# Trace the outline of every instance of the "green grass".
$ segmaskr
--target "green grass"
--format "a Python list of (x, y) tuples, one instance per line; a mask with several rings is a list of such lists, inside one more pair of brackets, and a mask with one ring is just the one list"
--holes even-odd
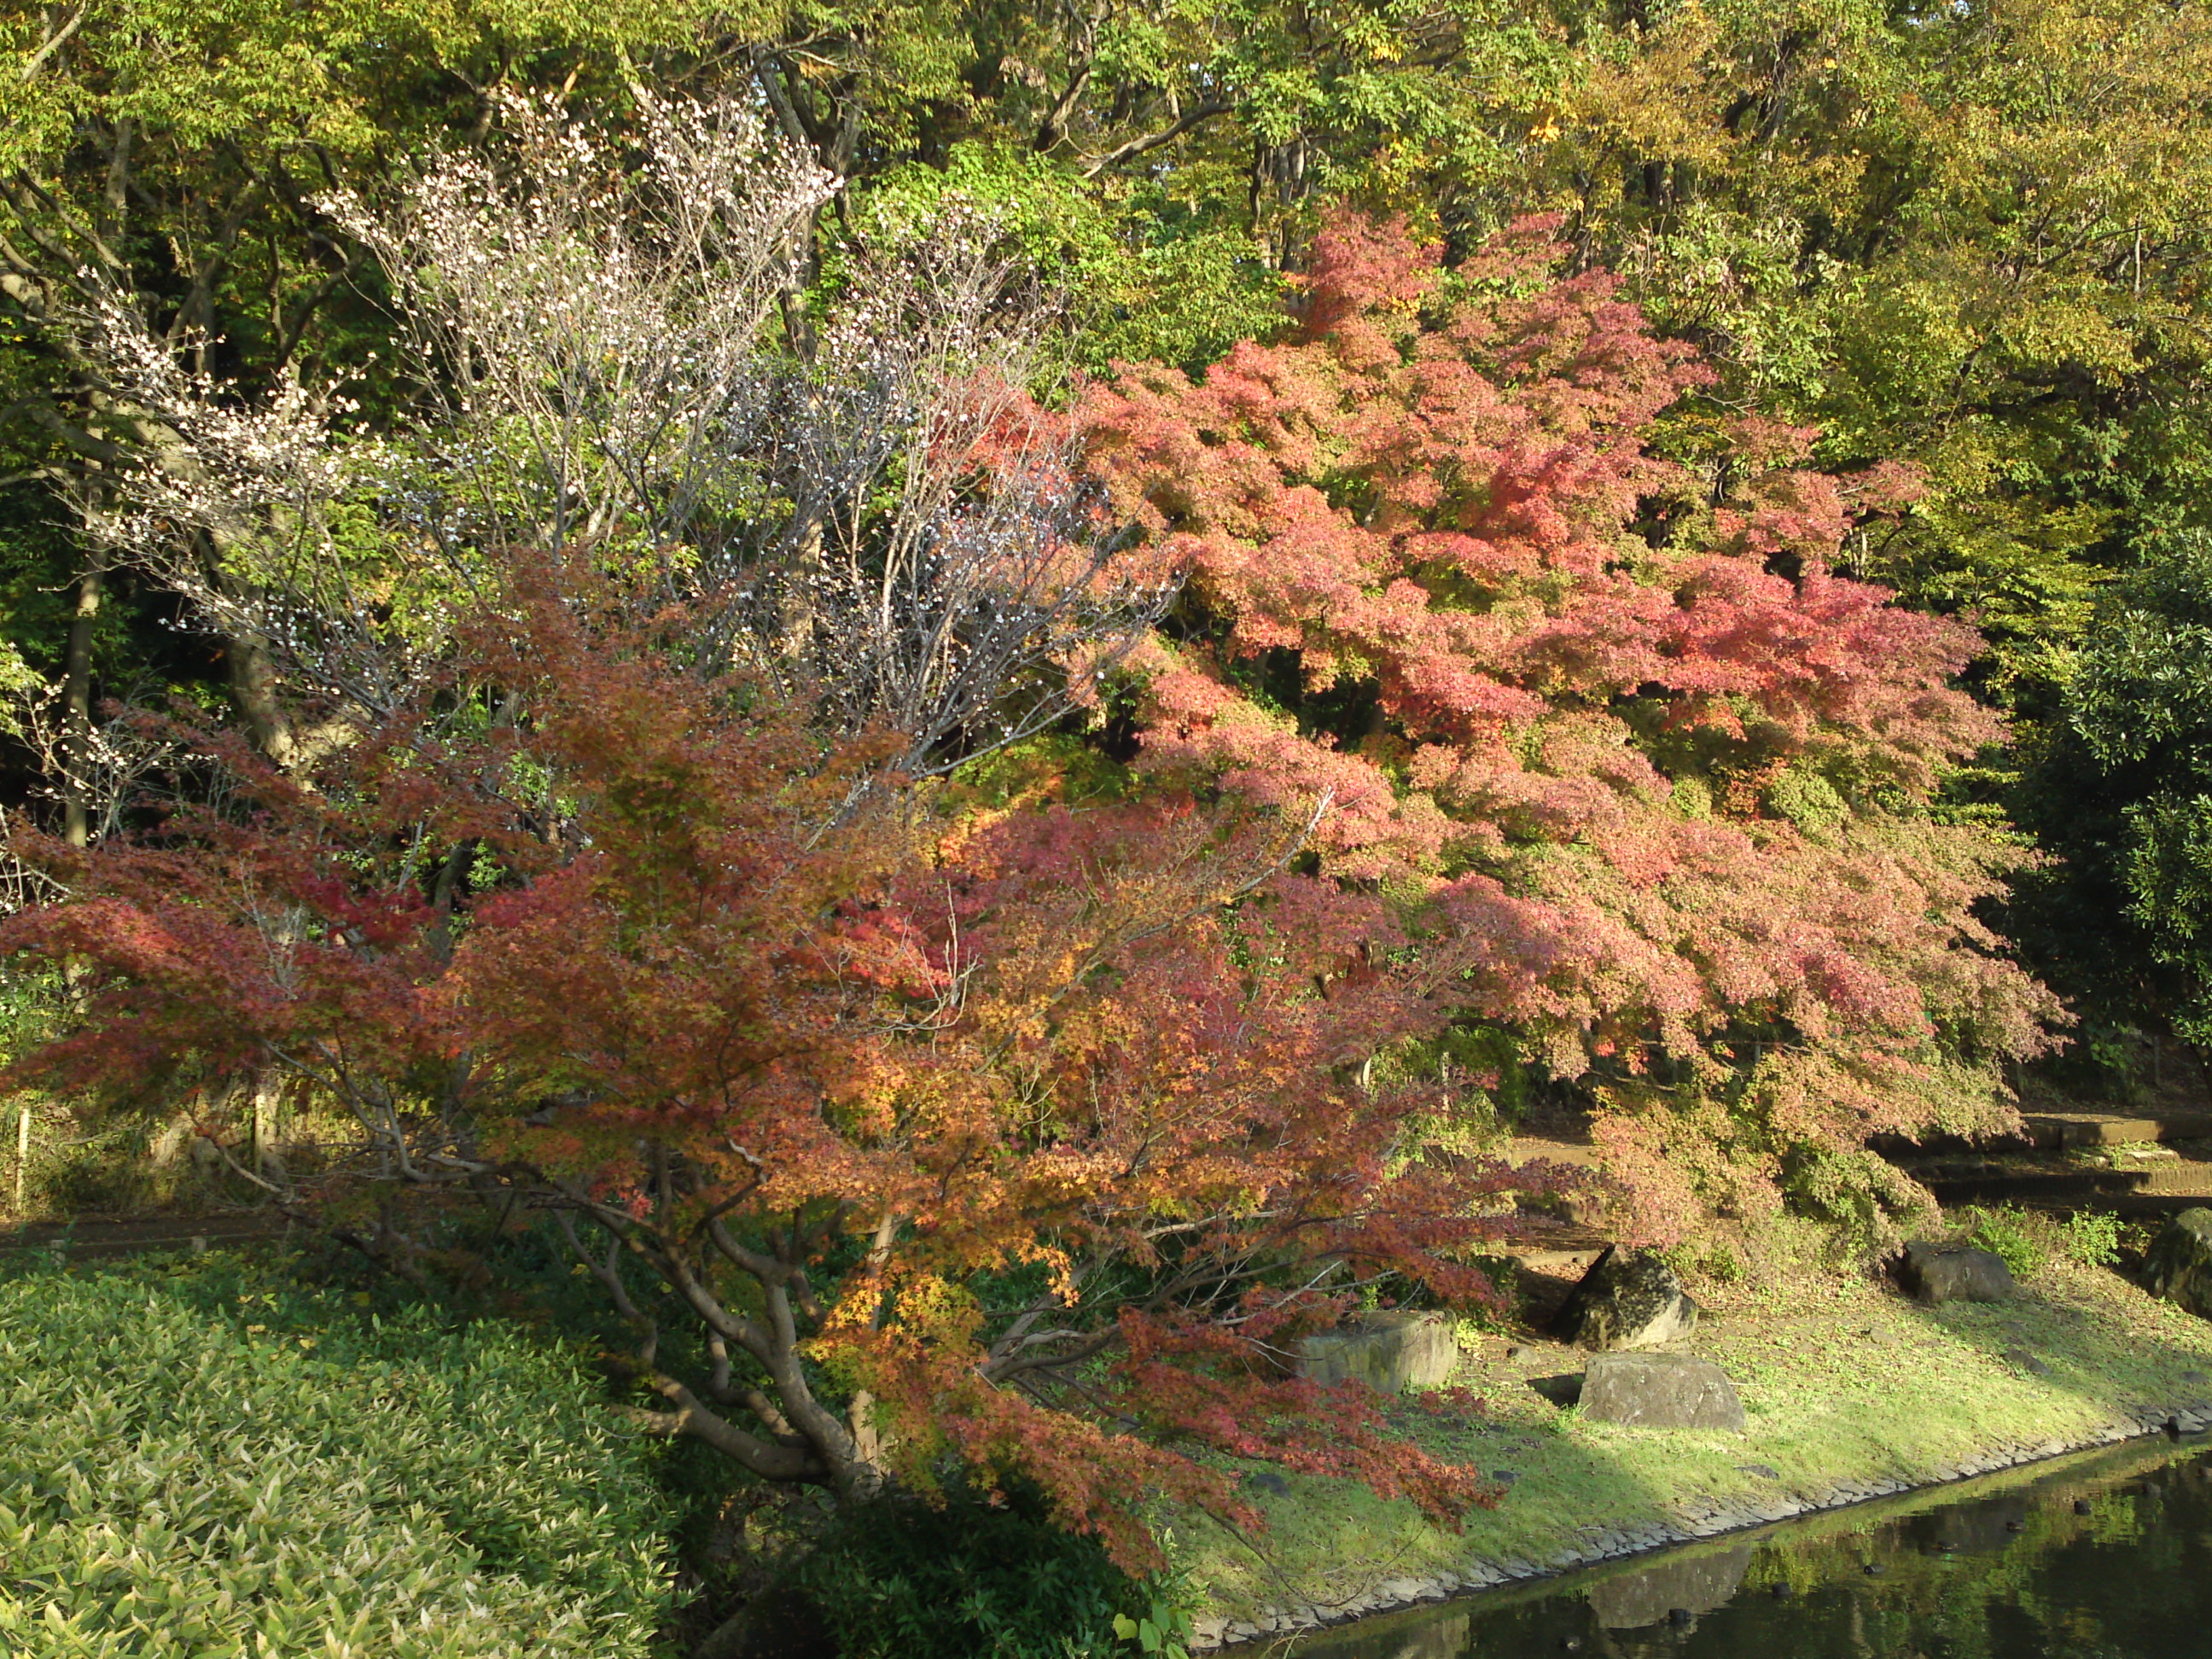
[[(1469, 1352), (1457, 1382), (1486, 1397), (1489, 1408), (1474, 1418), (1437, 1418), (1413, 1408), (1399, 1414), (1400, 1431), (1442, 1455), (1518, 1476), (1497, 1509), (1473, 1512), (1459, 1535), (1427, 1525), (1407, 1503), (1386, 1503), (1351, 1483), (1291, 1476), (1285, 1494), (1255, 1493), (1272, 1522), (1266, 1534), (1245, 1538), (1200, 1517), (1178, 1522), (1178, 1565), (1212, 1612), (1237, 1619), (1281, 1604), (1344, 1607), (1391, 1577), (1419, 1577), (1472, 1563), (1552, 1562), (1600, 1534), (1781, 1497), (1825, 1498), (1839, 1485), (1882, 1479), (1924, 1483), (1997, 1446), (2079, 1442), (2147, 1407), (2212, 1401), (2212, 1386), (2185, 1382), (2185, 1370), (2212, 1371), (2212, 1325), (2150, 1297), (2118, 1275), (2060, 1258), (2045, 1267), (2007, 1304), (1924, 1308), (1869, 1282), (1793, 1269), (1750, 1285), (1698, 1286), (1707, 1312), (1690, 1347), (1719, 1363), (1736, 1383), (1749, 1419), (1746, 1435), (1637, 1430), (1587, 1421), (1534, 1394), (1528, 1379), (1581, 1370), (1580, 1351), (1537, 1341), (1508, 1361), (1504, 1337), (1486, 1337)], [(2021, 1349), (2042, 1360), (2051, 1374), (2038, 1376), (2006, 1357)]]

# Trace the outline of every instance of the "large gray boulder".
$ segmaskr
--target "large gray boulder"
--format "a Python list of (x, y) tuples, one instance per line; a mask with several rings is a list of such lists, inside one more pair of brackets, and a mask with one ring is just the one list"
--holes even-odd
[(1625, 1255), (1610, 1246), (1596, 1260), (1567, 1299), (1555, 1324), (1564, 1338), (1593, 1349), (1610, 1351), (1654, 1348), (1687, 1337), (1694, 1328), (1700, 1310), (1671, 1268), (1655, 1255)]
[(1387, 1395), (1439, 1387), (1447, 1383), (1461, 1357), (1451, 1319), (1443, 1313), (1416, 1311), (1383, 1311), (1367, 1314), (1344, 1328), (1309, 1336), (1301, 1344), (1298, 1374), (1324, 1385), (1357, 1379)]
[(1917, 1299), (1931, 1304), (1954, 1301), (1996, 1302), (2009, 1298), (2015, 1288), (2012, 1274), (2002, 1260), (1992, 1253), (1959, 1244), (1934, 1241), (1916, 1241), (1908, 1244), (1898, 1273), (1903, 1287)]
[(1687, 1354), (1615, 1352), (1594, 1354), (1587, 1364), (1579, 1404), (1584, 1419), (1638, 1427), (1745, 1431), (1747, 1421), (1741, 1403), (1727, 1376), (1711, 1361)]
[(2152, 1293), (2203, 1317), (2212, 1318), (2212, 1208), (2200, 1207), (2187, 1209), (2172, 1218), (2153, 1243), (2145, 1260), (2144, 1283)]

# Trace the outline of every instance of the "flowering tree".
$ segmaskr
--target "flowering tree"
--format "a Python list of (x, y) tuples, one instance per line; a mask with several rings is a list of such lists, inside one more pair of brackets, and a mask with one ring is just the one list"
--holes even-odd
[(684, 659), (687, 614), (635, 621), (634, 598), (600, 579), (540, 573), (465, 623), (448, 669), (354, 743), (287, 772), (235, 740), (203, 742), (236, 781), (228, 809), (179, 813), (143, 842), (27, 848), (71, 894), (6, 922), (0, 951), (72, 966), (82, 1018), (4, 1079), (125, 1104), (274, 1075), (344, 1111), (355, 1127), (309, 1189), (261, 1175), (285, 1202), (333, 1204), (343, 1234), (403, 1273), (424, 1274), (440, 1201), (550, 1222), (639, 1338), (636, 1373), (659, 1401), (641, 1420), (709, 1443), (757, 1475), (860, 1496), (891, 1479), (928, 1487), (949, 1453), (991, 1476), (1023, 1472), (1133, 1566), (1151, 1559), (1139, 1509), (1164, 1492), (1252, 1521), (1202, 1447), (1359, 1478), (1449, 1520), (1485, 1494), (1474, 1472), (1438, 1464), (1382, 1434), (1372, 1397), (1297, 1379), (1292, 1345), (1380, 1277), (1459, 1303), (1487, 1294), (1467, 1254), (1498, 1230), (1510, 1174), (1461, 1151), (1433, 1089), (1358, 1080), (1375, 1047), (1433, 1029), (1447, 963), (1381, 972), (1404, 939), (1330, 884), (1282, 873), (1311, 817), (1201, 812), (1172, 791), (1142, 804), (942, 819), (875, 787), (899, 733), (825, 740), (805, 701), (738, 670), (702, 678)]
[(1710, 446), (1704, 472), (1655, 448), (1656, 417), (1707, 377), (1686, 348), (1657, 339), (1603, 273), (1561, 280), (1541, 226), (1521, 225), (1450, 273), (1402, 231), (1340, 219), (1322, 240), (1297, 327), (1278, 344), (1243, 344), (1195, 383), (1175, 371), (1133, 369), (1093, 399), (1094, 465), (1158, 544), (1193, 572), (1189, 604), (1150, 653), (1140, 683), (1145, 767), (1261, 803), (1332, 790), (1336, 809), (1319, 831), (1322, 872), (1414, 915), (1429, 946), (1465, 960), (1453, 990), (1468, 1017), (1505, 1023), (1553, 1075), (1582, 1080), (1644, 1238), (1676, 1237), (1704, 1207), (1770, 1205), (1782, 1183), (1874, 1224), (1917, 1195), (1861, 1149), (1872, 1133), (1992, 1127), (2005, 1119), (1999, 1060), (2037, 1050), (2053, 1005), (1974, 917), (2009, 857), (1997, 836), (1929, 811), (1941, 769), (1997, 735), (1994, 719), (1948, 683), (1978, 647), (1966, 625), (1893, 609), (1884, 590), (1839, 577), (1831, 563), (1854, 520), (1898, 504), (1910, 481), (1885, 472), (1840, 479), (1802, 469), (1811, 434), (1741, 422)]
[(514, 553), (621, 562), (642, 611), (679, 602), (690, 619), (692, 660), (708, 672), (734, 665), (811, 696), (840, 730), (898, 729), (904, 771), (922, 777), (1052, 725), (1069, 707), (1062, 660), (1079, 647), (1114, 660), (1164, 607), (1171, 574), (1121, 548), (1080, 473), (1074, 424), (1038, 402), (1054, 303), (993, 249), (992, 227), (953, 215), (909, 246), (845, 246), (842, 283), (808, 289), (812, 216), (842, 182), (767, 127), (746, 100), (665, 98), (635, 87), (636, 123), (607, 131), (568, 120), (554, 103), (505, 97), (493, 156), (446, 152), (394, 183), (389, 204), (342, 193), (320, 204), (336, 226), (380, 262), (393, 298), (408, 417), (390, 433), (368, 432), (342, 386), (290, 382), (253, 401), (204, 371), (211, 341), (178, 342), (149, 329), (126, 294), (97, 289), (82, 308), (111, 394), (145, 411), (173, 441), (129, 457), (94, 526), (112, 552), (187, 597), (201, 625), (258, 644), (269, 665), (242, 701), (264, 750), (289, 765), (406, 702), (446, 648), (451, 620), (501, 592)]

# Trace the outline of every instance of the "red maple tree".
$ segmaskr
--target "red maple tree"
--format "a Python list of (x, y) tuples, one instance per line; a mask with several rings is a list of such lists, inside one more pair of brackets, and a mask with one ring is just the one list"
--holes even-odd
[(1279, 343), (1243, 343), (1200, 377), (1135, 368), (1092, 397), (1093, 462), (1126, 513), (1192, 573), (1185, 611), (1152, 650), (1139, 690), (1143, 766), (1154, 775), (1269, 804), (1333, 793), (1319, 840), (1322, 871), (1394, 913), (1461, 968), (1451, 990), (1468, 1018), (1503, 1023), (1539, 1066), (1576, 1083), (1598, 1110), (1597, 1135), (1636, 1199), (1625, 1219), (1635, 1237), (1668, 1241), (1712, 1209), (1771, 1206), (1781, 1187), (1874, 1224), (1917, 1195), (1863, 1149), (1870, 1133), (1992, 1127), (2007, 1119), (1999, 1062), (2037, 1050), (2055, 1007), (1974, 915), (2014, 855), (1996, 835), (1932, 810), (1942, 771), (1999, 734), (1996, 718), (1951, 684), (1979, 643), (1965, 623), (1905, 611), (1832, 567), (1846, 531), (1911, 495), (1893, 470), (1838, 478), (1802, 466), (1814, 434), (1748, 421), (1725, 426), (1692, 461), (1661, 453), (1659, 416), (1710, 377), (1685, 346), (1659, 339), (1601, 271), (1565, 278), (1546, 224), (1521, 223), (1450, 271), (1403, 229), (1342, 216), (1322, 236), (1297, 323)]
[(225, 739), (199, 741), (236, 793), (89, 851), (26, 842), (71, 896), (9, 921), (0, 951), (70, 963), (82, 1008), (74, 1032), (21, 1060), (3, 1081), (127, 1103), (281, 1074), (354, 1126), (289, 1203), (333, 1205), (342, 1231), (395, 1269), (427, 1279), (450, 1206), (551, 1225), (639, 1335), (636, 1374), (659, 1398), (644, 1420), (716, 1447), (756, 1474), (860, 1496), (890, 1480), (932, 1486), (948, 1452), (993, 1479), (1021, 1473), (1133, 1567), (1152, 1560), (1143, 1506), (1164, 1492), (1256, 1522), (1206, 1448), (1363, 1480), (1449, 1521), (1486, 1495), (1474, 1472), (1438, 1463), (1386, 1434), (1372, 1395), (1300, 1379), (1295, 1344), (1378, 1284), (1462, 1304), (1488, 1294), (1467, 1254), (1495, 1231), (1510, 1174), (1463, 1152), (1434, 1090), (1358, 1076), (1376, 1048), (1433, 1028), (1447, 963), (1382, 970), (1407, 942), (1388, 919), (1328, 881), (1282, 872), (1306, 821), (1260, 811), (1202, 811), (1174, 789), (1129, 804), (938, 817), (882, 770), (901, 738), (832, 740), (758, 679), (685, 667), (680, 614), (628, 622), (601, 582), (538, 577), (463, 628), (450, 670), (360, 739), (289, 775)]

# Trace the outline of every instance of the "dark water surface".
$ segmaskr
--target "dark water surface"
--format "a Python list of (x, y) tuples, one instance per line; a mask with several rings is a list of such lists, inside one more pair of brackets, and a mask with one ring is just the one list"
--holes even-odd
[(1534, 1659), (1574, 1653), (1601, 1659), (2212, 1659), (2212, 1448), (2197, 1436), (2175, 1446), (2136, 1445), (1845, 1510), (1547, 1581), (1362, 1621), (1308, 1638), (1295, 1649), (1296, 1659)]

